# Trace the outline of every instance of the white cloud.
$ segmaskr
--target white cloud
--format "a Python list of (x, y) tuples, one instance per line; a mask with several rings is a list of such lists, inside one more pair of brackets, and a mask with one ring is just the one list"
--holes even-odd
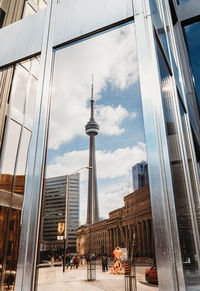
[[(118, 89), (123, 90), (138, 80), (138, 69), (136, 43), (134, 35), (134, 25), (132, 24), (87, 40), (57, 51), (56, 53), (55, 66), (54, 83), (52, 104), (51, 117), (49, 140), (49, 147), (53, 149), (58, 149), (61, 144), (71, 141), (76, 135), (84, 135), (84, 126), (89, 119), (90, 113), (88, 101), (90, 97), (91, 74), (94, 74), (94, 91), (95, 99), (100, 99), (104, 89), (105, 91), (109, 83), (113, 89)], [(100, 111), (100, 127), (102, 124), (102, 129), (104, 134), (112, 135), (121, 134), (124, 130), (121, 126), (122, 121), (127, 117), (127, 110), (121, 106), (116, 107), (108, 106), (101, 106)], [(109, 112), (115, 120), (108, 117), (104, 112)]]
[(116, 107), (110, 106), (98, 106), (96, 110), (96, 119), (100, 126), (101, 133), (107, 135), (118, 135), (124, 132), (126, 130), (123, 128), (121, 128), (121, 124), (123, 120), (129, 116), (129, 114), (127, 110), (120, 105)]
[[(127, 175), (132, 166), (142, 160), (146, 160), (145, 144), (139, 142), (136, 146), (123, 148), (119, 148), (114, 151), (102, 151), (100, 150), (96, 151), (97, 177), (99, 179), (115, 178)], [(68, 152), (61, 156), (57, 156), (47, 167), (47, 177), (59, 176), (60, 175), (70, 174), (78, 169), (88, 165), (88, 157), (89, 155), (88, 150), (83, 150), (81, 151), (76, 151)], [(81, 175), (83, 180), (87, 179), (87, 175), (83, 171)]]

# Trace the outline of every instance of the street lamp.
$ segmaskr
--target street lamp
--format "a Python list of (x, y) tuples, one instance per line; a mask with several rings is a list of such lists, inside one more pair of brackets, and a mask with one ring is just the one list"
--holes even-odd
[(84, 166), (86, 167), (83, 167), (68, 175), (67, 174), (66, 189), (66, 195), (65, 216), (65, 220), (64, 237), (64, 249), (63, 266), (63, 272), (65, 272), (66, 258), (66, 252), (68, 241), (68, 234), (67, 230), (68, 220), (68, 209), (69, 187), (69, 178), (73, 175), (79, 172), (83, 169), (90, 169), (93, 167), (88, 166)]

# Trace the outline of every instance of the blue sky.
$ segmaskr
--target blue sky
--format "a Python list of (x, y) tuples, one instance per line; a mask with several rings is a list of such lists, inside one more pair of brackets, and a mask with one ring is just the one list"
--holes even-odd
[[(101, 217), (108, 217), (109, 212), (123, 205), (123, 194), (131, 192), (131, 167), (136, 163), (146, 159), (145, 143), (139, 82), (138, 73), (137, 52), (135, 38), (134, 23), (118, 28), (56, 51), (52, 104), (48, 150), (47, 177), (69, 174), (80, 168), (88, 165), (89, 152), (88, 154), (89, 138), (85, 133), (85, 125), (90, 117), (90, 105), (91, 77), (94, 73), (95, 118), (100, 126), (100, 132), (96, 139), (96, 154), (98, 190)], [(86, 221), (87, 198), (87, 170), (82, 170), (80, 174), (81, 183), (80, 188), (80, 219), (82, 224)]]

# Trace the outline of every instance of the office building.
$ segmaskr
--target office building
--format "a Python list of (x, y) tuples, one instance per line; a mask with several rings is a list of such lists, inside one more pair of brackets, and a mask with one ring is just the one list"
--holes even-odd
[[(45, 192), (43, 214), (43, 235), (42, 240), (45, 246), (45, 250), (60, 250), (64, 248), (63, 240), (59, 240), (57, 236), (62, 236), (65, 234), (58, 234), (58, 223), (65, 223), (66, 197), (67, 181), (67, 175), (63, 176), (48, 178), (45, 181)], [(67, 247), (68, 251), (72, 252), (76, 252), (76, 231), (79, 226), (79, 175), (78, 173), (69, 177), (68, 209), (67, 212)]]
[[(152, 219), (150, 198), (149, 185), (145, 185), (139, 189), (129, 194), (124, 197), (124, 206), (109, 213), (109, 218), (91, 225), (93, 226), (84, 225), (78, 228), (77, 233), (77, 252), (83, 255), (88, 255), (88, 250), (89, 240), (91, 239), (90, 246), (91, 244), (91, 252), (99, 256), (107, 254), (107, 256), (111, 257), (115, 248), (118, 246), (122, 248), (126, 248), (129, 253), (134, 243), (134, 247), (136, 262), (145, 263), (155, 263), (155, 255), (153, 234), (152, 227)], [(133, 233), (134, 237), (134, 242), (133, 239)]]
[(138, 163), (132, 167), (132, 173), (133, 187), (134, 191), (135, 191), (143, 186), (149, 182), (148, 177), (148, 167), (146, 162), (145, 161), (141, 161), (143, 162)]
[[(49, 0), (46, 8), (23, 19), (0, 28), (0, 62), (1, 76), (7, 74), (9, 79), (1, 79), (0, 85), (1, 95), (1, 140), (0, 167), (1, 181), (11, 181), (12, 185), (10, 190), (5, 190), (5, 183), (1, 182), (0, 210), (8, 217), (0, 222), (6, 222), (4, 239), (1, 262), (1, 290), (5, 289), (5, 281), (8, 273), (13, 275), (15, 290), (27, 291), (34, 290), (35, 284), (40, 216), (49, 120), (49, 110), (52, 86), (52, 70), (57, 49), (65, 49), (67, 44), (73, 45), (80, 40), (88, 41), (88, 36), (94, 36), (98, 33), (107, 33), (108, 29), (132, 23), (134, 27), (133, 32), (137, 46), (138, 74), (142, 104), (147, 155), (154, 238), (160, 290), (168, 291), (179, 290), (200, 290), (200, 230), (199, 167), (200, 156), (199, 79), (199, 51), (200, 46), (199, 29), (200, 5), (198, 0), (97, 0), (57, 1)], [(16, 192), (14, 186), (17, 176), (24, 176), (23, 195)], [(19, 210), (20, 219), (15, 219), (22, 224), (18, 228), (11, 222), (13, 209)], [(1, 5), (0, 20), (3, 25), (7, 9)], [(32, 63), (32, 57), (39, 68), (40, 74), (36, 76)], [(13, 234), (15, 246), (8, 243)], [(17, 258), (17, 265), (11, 262), (11, 257)], [(18, 1), (0, 1), (0, 6), (3, 2), (13, 3)], [(8, 73), (15, 68), (15, 76)], [(19, 6), (19, 16), (23, 12)], [(26, 1), (30, 4), (34, 2), (38, 5), (35, 1)], [(24, 206), (19, 209), (18, 203)], [(32, 85), (35, 89), (33, 94)]]

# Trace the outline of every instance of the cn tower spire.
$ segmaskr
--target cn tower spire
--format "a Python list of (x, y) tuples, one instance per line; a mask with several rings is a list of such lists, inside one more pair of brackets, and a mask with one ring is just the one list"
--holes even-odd
[(93, 81), (93, 74), (92, 76), (91, 97), (90, 101), (91, 105), (91, 114), (90, 119), (86, 125), (85, 128), (86, 134), (90, 137), (89, 158), (89, 163), (88, 184), (88, 195), (87, 216), (87, 224), (90, 225), (99, 221), (99, 210), (98, 203), (97, 186), (96, 169), (95, 148), (95, 136), (98, 135), (99, 131), (99, 126), (94, 119), (94, 99), (93, 92), (94, 88)]

